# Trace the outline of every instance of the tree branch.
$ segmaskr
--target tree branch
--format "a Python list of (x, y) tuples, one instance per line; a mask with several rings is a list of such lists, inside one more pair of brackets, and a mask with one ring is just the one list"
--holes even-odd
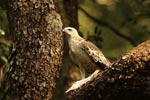
[(111, 65), (113, 66), (107, 69), (102, 72), (100, 72), (93, 74), (89, 77), (78, 82), (80, 84), (75, 83), (74, 87), (69, 90), (71, 91), (67, 91), (67, 100), (149, 100), (150, 98), (150, 48), (150, 41), (147, 41), (134, 48), (127, 53)]
[(80, 10), (91, 19), (99, 25), (106, 27), (112, 31), (118, 36), (128, 41), (134, 46), (136, 46), (136, 45), (135, 41), (130, 38), (131, 37), (126, 36), (122, 33), (118, 31), (115, 27), (112, 26), (108, 23), (101, 20), (95, 18), (86, 12), (83, 8), (79, 7), (79, 11)]

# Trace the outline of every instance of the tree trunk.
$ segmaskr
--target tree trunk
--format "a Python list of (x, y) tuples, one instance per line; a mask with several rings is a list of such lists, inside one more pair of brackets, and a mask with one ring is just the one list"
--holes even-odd
[[(63, 68), (61, 72), (61, 76), (58, 81), (58, 84), (56, 86), (56, 90), (54, 94), (54, 100), (67, 100), (64, 97), (66, 89), (68, 89), (72, 83), (80, 79), (79, 73), (77, 67), (74, 65), (69, 57), (69, 48), (66, 40), (64, 43), (64, 51), (63, 62), (63, 66), (62, 66)], [(59, 8), (57, 9), (60, 13), (62, 17), (63, 21), (63, 27), (67, 27), (70, 26), (74, 27), (78, 29), (78, 1), (76, 0), (56, 0), (55, 3)], [(72, 74), (72, 73), (76, 73), (77, 74)]]
[(12, 51), (13, 52), (10, 58), (10, 67), (6, 75), (2, 84), (1, 91), (0, 100), (50, 100), (52, 96), (53, 91), (54, 91), (56, 79), (59, 77), (59, 72), (61, 64), (62, 56), (63, 39), (62, 36), (62, 25), (61, 20), (59, 15), (55, 10), (55, 6), (53, 2), (53, 0), (32, 0), (28, 1), (24, 0), (9, 0), (9, 17), (12, 24), (11, 33), (15, 35), (14, 37), (14, 41), (13, 45), (14, 47)]
[(70, 26), (75, 28), (78, 29), (79, 28), (78, 19), (78, 1), (76, 0), (58, 0), (60, 1), (56, 0), (54, 1), (56, 1), (56, 5), (59, 7), (58, 11), (59, 11), (62, 17), (63, 21), (63, 26), (66, 27)]
[(82, 82), (82, 86), (78, 81), (78, 85), (76, 82), (76, 85), (74, 89), (72, 87), (72, 90), (67, 93), (68, 100), (150, 100), (150, 41), (147, 41), (134, 48), (126, 54), (113, 63), (111, 68), (109, 68), (102, 72), (96, 73), (90, 80), (83, 83), (84, 80), (81, 80), (80, 83)]

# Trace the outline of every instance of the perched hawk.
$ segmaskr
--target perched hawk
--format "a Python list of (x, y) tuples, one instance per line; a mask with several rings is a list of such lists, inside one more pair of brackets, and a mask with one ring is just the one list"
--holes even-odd
[(70, 57), (74, 63), (78, 66), (80, 70), (81, 76), (82, 79), (88, 76), (94, 72), (94, 71), (98, 69), (98, 70), (102, 70), (106, 67), (110, 66), (110, 62), (106, 59), (101, 51), (92, 43), (88, 41), (87, 41), (81, 37), (79, 35), (76, 29), (75, 29), (71, 27), (67, 27), (63, 29), (63, 33), (65, 34), (66, 39), (67, 39), (70, 51), (69, 52)]

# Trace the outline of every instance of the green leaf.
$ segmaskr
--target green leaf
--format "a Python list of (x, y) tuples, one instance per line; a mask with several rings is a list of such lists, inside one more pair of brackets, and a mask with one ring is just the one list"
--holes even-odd
[(0, 36), (3, 35), (5, 35), (5, 33), (1, 28), (0, 30)]
[(1, 60), (5, 62), (6, 64), (8, 62), (7, 58), (5, 56), (1, 56)]

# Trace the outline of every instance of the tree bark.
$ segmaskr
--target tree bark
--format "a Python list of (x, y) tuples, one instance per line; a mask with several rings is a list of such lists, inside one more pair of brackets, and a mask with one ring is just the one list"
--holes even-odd
[[(56, 90), (54, 94), (54, 100), (56, 99), (57, 100), (66, 100), (64, 95), (65, 95), (64, 93), (68, 87), (70, 87), (71, 84), (76, 81), (79, 80), (80, 76), (78, 77), (74, 77), (78, 75), (79, 75), (78, 70), (72, 62), (70, 58), (69, 57), (69, 53), (68, 55), (69, 49), (67, 42), (66, 40), (64, 43), (64, 51), (63, 62), (63, 66), (62, 66), (63, 68), (61, 72), (61, 76), (58, 81), (58, 84), (56, 86)], [(61, 15), (63, 20), (62, 19), (63, 23), (63, 27), (67, 27), (70, 26), (76, 28), (77, 30), (79, 26), (78, 25), (78, 1), (76, 0), (54, 0), (57, 7), (60, 7), (57, 9), (60, 14)], [(75, 75), (71, 74), (73, 73), (77, 73)]]
[(54, 90), (56, 82), (56, 80), (59, 76), (59, 71), (61, 66), (62, 54), (63, 41), (62, 32), (62, 24), (61, 19), (59, 15), (55, 10), (55, 6), (53, 2), (53, 0), (32, 0), (28, 1), (24, 0), (9, 0), (9, 17), (12, 24), (11, 33), (15, 35), (14, 40), (12, 54), (9, 60), (10, 60), (10, 66), (2, 84), (1, 89), (0, 100), (50, 100), (53, 94), (52, 94)]
[(79, 29), (78, 18), (78, 1), (76, 0), (61, 0), (59, 1), (55, 0), (56, 4), (59, 8), (58, 10), (60, 13), (62, 17), (63, 21), (63, 26), (66, 27), (70, 26), (75, 28), (78, 29)]
[(86, 82), (86, 83), (79, 86), (78, 88), (74, 89), (73, 89), (67, 93), (67, 100), (150, 100), (150, 40), (147, 41), (139, 45), (131, 50), (116, 61), (113, 63), (111, 67), (102, 72), (100, 72), (94, 76), (91, 80)]

